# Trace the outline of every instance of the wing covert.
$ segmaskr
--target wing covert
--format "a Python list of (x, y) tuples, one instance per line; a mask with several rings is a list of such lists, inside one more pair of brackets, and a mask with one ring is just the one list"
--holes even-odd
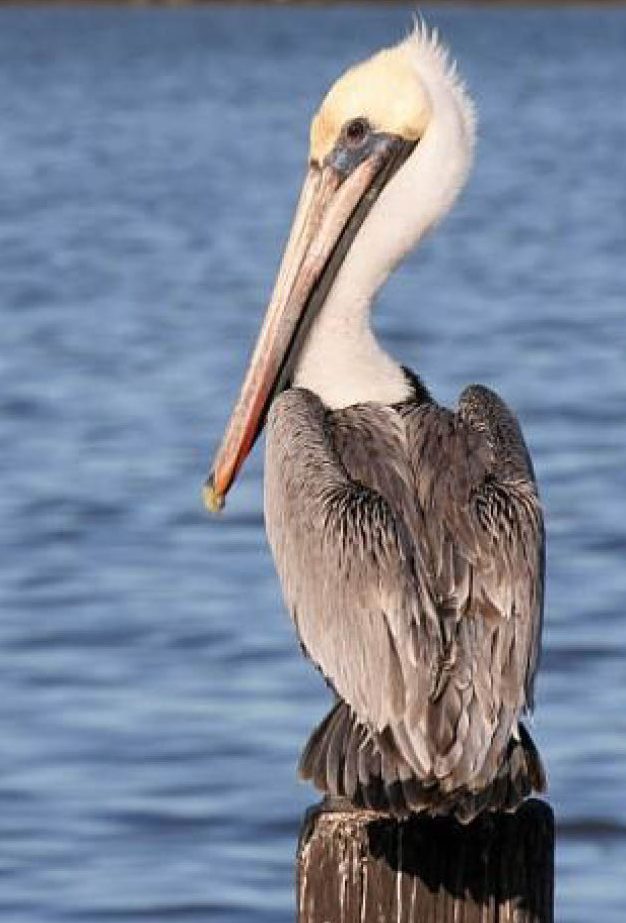
[(448, 754), (439, 758), (438, 771), (470, 776), (482, 766), (479, 776), (487, 778), (495, 771), (503, 749), (515, 728), (520, 713), (532, 707), (533, 682), (538, 658), (543, 605), (544, 550), (543, 522), (532, 466), (517, 420), (498, 396), (484, 387), (474, 386), (463, 391), (456, 414), (432, 404), (407, 409), (405, 416), (418, 502), (423, 512), (445, 649), (436, 699), (429, 710), (441, 737), (440, 753), (450, 743)]
[[(416, 550), (404, 519), (397, 517), (389, 501), (370, 485), (351, 477), (334, 447), (331, 417), (312, 393), (292, 388), (275, 401), (268, 419), (265, 489), (266, 526), (284, 593), (305, 650), (330, 683), (366, 725), (376, 731), (401, 725), (415, 696), (427, 700), (432, 682), (432, 665), (438, 663), (438, 616), (428, 596), (415, 582)], [(385, 427), (387, 443), (381, 456), (387, 489), (407, 494), (412, 491), (406, 461), (406, 442), (401, 418), (387, 407), (379, 412), (396, 418), (393, 428)], [(424, 728), (415, 727), (405, 742), (405, 757), (423, 773), (429, 773), (431, 761)]]
[(532, 683), (537, 660), (543, 596), (543, 526), (532, 467), (516, 419), (494, 393), (475, 385), (462, 394), (456, 414), (429, 402), (393, 408), (367, 404), (329, 413), (314, 394), (300, 389), (289, 389), (274, 402), (268, 418), (265, 500), (267, 531), (286, 599), (305, 650), (364, 725), (377, 733), (380, 747), (389, 739), (409, 768), (426, 783), (450, 792), (465, 784), (479, 790), (495, 776), (520, 713), (532, 704)]

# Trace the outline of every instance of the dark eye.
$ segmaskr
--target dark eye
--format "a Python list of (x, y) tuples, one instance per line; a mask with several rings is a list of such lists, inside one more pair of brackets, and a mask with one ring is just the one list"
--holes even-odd
[(355, 145), (363, 141), (370, 131), (369, 123), (365, 117), (359, 117), (348, 122), (345, 128), (345, 136), (349, 143)]

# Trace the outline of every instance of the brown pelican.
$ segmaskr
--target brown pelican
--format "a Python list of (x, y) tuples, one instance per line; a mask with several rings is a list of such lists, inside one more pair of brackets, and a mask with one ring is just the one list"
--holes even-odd
[(420, 23), (406, 40), (349, 70), (331, 87), (311, 125), (309, 167), (275, 287), (245, 380), (205, 489), (205, 503), (217, 510), (266, 422), (265, 514), (267, 531), (286, 600), (303, 647), (337, 695), (336, 704), (309, 741), (301, 760), (301, 775), (332, 796), (400, 815), (410, 812), (452, 813), (465, 823), (482, 810), (513, 810), (528, 793), (546, 787), (540, 758), (520, 717), (532, 708), (543, 608), (544, 541), (542, 515), (531, 461), (516, 418), (494, 391), (475, 384), (462, 392), (455, 412), (438, 405), (418, 377), (401, 367), (379, 346), (368, 323), (373, 297), (395, 265), (451, 207), (466, 179), (473, 156), (475, 120), (474, 106), (438, 38)]

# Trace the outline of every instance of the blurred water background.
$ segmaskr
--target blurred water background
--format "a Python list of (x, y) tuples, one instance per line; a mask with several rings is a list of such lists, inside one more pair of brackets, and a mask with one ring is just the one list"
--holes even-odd
[[(285, 923), (293, 919), (293, 855), (301, 814), (316, 796), (294, 778), (298, 751), (329, 702), (323, 682), (299, 654), (265, 543), (261, 510), (262, 453), (256, 448), (221, 520), (208, 520), (200, 504), (200, 484), (230, 408), (269, 289), (304, 167), (309, 119), (329, 81), (354, 60), (403, 35), (410, 21), (409, 8), (257, 9), (2, 9), (0, 13), (0, 530), (0, 918), (8, 923), (174, 922)], [(450, 41), (478, 101), (482, 125), (478, 161), (470, 187), (452, 217), (388, 285), (380, 300), (378, 328), (389, 349), (422, 373), (440, 399), (451, 403), (465, 383), (483, 381), (499, 390), (520, 413), (543, 491), (549, 539), (547, 615), (535, 732), (546, 759), (559, 826), (557, 894), (558, 923), (624, 920), (626, 853), (626, 520), (626, 155), (626, 10), (425, 9)]]

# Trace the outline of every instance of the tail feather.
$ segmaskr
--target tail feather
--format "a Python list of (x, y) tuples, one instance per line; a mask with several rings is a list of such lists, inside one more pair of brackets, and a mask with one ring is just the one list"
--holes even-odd
[[(299, 768), (299, 772), (302, 778), (312, 781), (315, 786), (322, 790), (327, 790), (328, 785), (326, 767), (326, 755), (327, 747), (325, 743), (328, 731), (340, 711), (336, 706), (315, 730), (311, 736), (301, 756)], [(319, 764), (323, 759), (324, 767), (323, 772)]]
[(356, 798), (359, 787), (358, 772), (358, 751), (362, 737), (361, 733), (361, 729), (357, 722), (353, 722), (346, 742), (346, 756), (344, 766), (344, 783), (343, 788), (345, 796), (352, 800)]
[(310, 738), (301, 757), (299, 772), (302, 778), (313, 782), (318, 789), (334, 797), (346, 797), (357, 807), (365, 807), (402, 816), (412, 813), (453, 814), (463, 823), (468, 823), (482, 811), (514, 811), (530, 793), (546, 791), (546, 778), (539, 754), (527, 730), (519, 724), (519, 735), (512, 735), (496, 775), (487, 786), (477, 791), (468, 786), (462, 786), (452, 791), (444, 791), (435, 779), (424, 780), (417, 777), (386, 737), (378, 737), (360, 724), (345, 702), (339, 700)]
[(331, 790), (339, 794), (343, 794), (344, 758), (344, 749), (347, 735), (346, 718), (337, 709), (335, 720), (331, 722), (326, 738), (327, 745), (326, 754), (326, 777)]

